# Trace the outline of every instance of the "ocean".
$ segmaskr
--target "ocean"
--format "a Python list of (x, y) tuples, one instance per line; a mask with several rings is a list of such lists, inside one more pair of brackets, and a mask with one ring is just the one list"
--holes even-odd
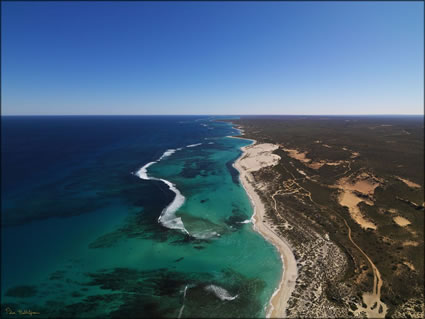
[(240, 148), (251, 142), (226, 136), (239, 134), (229, 123), (217, 121), (218, 117), (194, 116), (47, 116), (17, 117), (2, 117), (2, 160), (1, 179), (2, 187), (1, 296), (2, 314), (24, 310), (38, 312), (37, 317), (131, 318), (150, 317), (264, 317), (266, 307), (281, 278), (282, 264), (277, 250), (252, 228), (251, 218), (253, 211), (246, 193), (239, 182), (238, 173), (232, 164), (241, 154)]

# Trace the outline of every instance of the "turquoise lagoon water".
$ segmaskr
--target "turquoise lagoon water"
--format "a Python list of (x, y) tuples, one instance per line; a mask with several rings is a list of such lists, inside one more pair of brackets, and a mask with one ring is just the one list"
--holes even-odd
[[(137, 120), (124, 118), (100, 119), (86, 119), (88, 129), (85, 136), (96, 136), (81, 150), (81, 138), (74, 142), (78, 150), (69, 155), (50, 152), (50, 165), (34, 162), (39, 171), (16, 182), (9, 171), (3, 178), (2, 227), (2, 313), (8, 307), (13, 310), (28, 309), (39, 312), (39, 317), (198, 317), (263, 317), (269, 300), (280, 279), (282, 267), (279, 255), (275, 248), (253, 230), (249, 221), (253, 212), (248, 197), (238, 179), (238, 174), (232, 165), (241, 153), (240, 148), (250, 142), (226, 137), (237, 132), (228, 124), (214, 121), (210, 118), (193, 117), (151, 118), (141, 117)], [(50, 118), (50, 132), (45, 123), (36, 143), (42, 144), (43, 139), (52, 144), (52, 138), (65, 130), (71, 149), (78, 119), (58, 125)], [(19, 135), (14, 130), (39, 132), (28, 119), (27, 124), (9, 122), (3, 143), (9, 143), (5, 138)], [(7, 145), (3, 158), (16, 156), (14, 163), (19, 167), (18, 155), (24, 160), (25, 149), (16, 137), (13, 145)], [(126, 131), (120, 133), (120, 138), (109, 137), (104, 125), (120, 128), (126, 124)], [(34, 150), (26, 152), (34, 157)]]

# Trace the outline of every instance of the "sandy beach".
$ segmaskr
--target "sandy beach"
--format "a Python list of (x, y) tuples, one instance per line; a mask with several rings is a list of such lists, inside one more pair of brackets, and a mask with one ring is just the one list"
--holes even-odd
[(288, 243), (273, 230), (270, 224), (265, 218), (265, 207), (255, 189), (255, 184), (251, 172), (259, 170), (264, 167), (276, 165), (280, 159), (280, 156), (271, 153), (279, 146), (272, 144), (259, 144), (254, 140), (253, 144), (242, 148), (243, 153), (234, 165), (239, 172), (241, 181), (250, 198), (254, 211), (253, 219), (254, 229), (258, 232), (276, 247), (280, 253), (283, 264), (282, 278), (270, 301), (265, 315), (269, 318), (281, 318), (286, 316), (287, 302), (294, 289), (297, 276), (297, 270), (296, 261), (292, 251)]

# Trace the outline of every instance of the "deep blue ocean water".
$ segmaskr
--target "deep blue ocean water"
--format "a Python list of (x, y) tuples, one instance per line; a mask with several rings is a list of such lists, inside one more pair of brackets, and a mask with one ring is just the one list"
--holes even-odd
[(2, 207), (1, 214), (2, 228), (1, 299), (3, 315), (6, 307), (13, 310), (28, 309), (39, 312), (38, 317), (122, 317), (261, 317), (281, 275), (281, 263), (276, 249), (255, 232), (249, 222), (252, 211), (247, 195), (238, 180), (238, 173), (231, 165), (241, 153), (240, 148), (250, 142), (225, 136), (238, 134), (230, 124), (218, 121), (214, 118), (198, 116), (41, 116), (37, 117), (2, 117)]

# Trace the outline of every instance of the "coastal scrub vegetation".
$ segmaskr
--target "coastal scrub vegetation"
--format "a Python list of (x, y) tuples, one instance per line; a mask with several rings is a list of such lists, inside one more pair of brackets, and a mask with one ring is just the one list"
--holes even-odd
[(423, 117), (367, 116), (245, 116), (231, 122), (243, 129), (243, 138), (255, 139), (259, 143), (270, 143), (280, 145), (273, 153), (281, 158), (277, 165), (265, 168), (253, 174), (258, 185), (268, 185), (257, 189), (266, 207), (268, 220), (275, 226), (275, 231), (289, 242), (297, 259), (298, 275), (296, 288), (290, 300), (287, 315), (292, 316), (357, 316), (363, 313), (371, 317), (423, 317), (424, 304), (424, 124)]

